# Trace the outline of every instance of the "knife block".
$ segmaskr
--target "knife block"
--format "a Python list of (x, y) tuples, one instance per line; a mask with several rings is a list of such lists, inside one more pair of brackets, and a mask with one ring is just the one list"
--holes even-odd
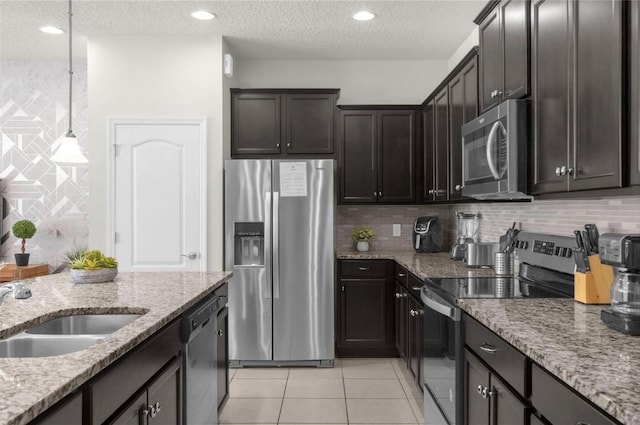
[(588, 256), (590, 271), (585, 273), (577, 272), (574, 275), (574, 299), (585, 304), (611, 304), (611, 287), (614, 276), (612, 267), (608, 265), (603, 265), (600, 261), (599, 254)]

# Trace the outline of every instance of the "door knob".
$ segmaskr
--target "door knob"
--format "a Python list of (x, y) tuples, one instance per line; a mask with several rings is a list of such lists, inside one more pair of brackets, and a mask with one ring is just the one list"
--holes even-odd
[(181, 254), (182, 257), (186, 257), (191, 260), (198, 258), (198, 254), (195, 252), (192, 251), (187, 254)]

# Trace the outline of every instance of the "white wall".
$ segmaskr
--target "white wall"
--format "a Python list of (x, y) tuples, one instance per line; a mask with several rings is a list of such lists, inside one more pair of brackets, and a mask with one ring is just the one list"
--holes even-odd
[(447, 69), (449, 73), (452, 70), (472, 48), (479, 45), (479, 28), (477, 25), (470, 34), (462, 43), (456, 50), (450, 58), (448, 62)]
[(223, 164), (223, 123), (222, 38), (207, 36), (172, 36), (104, 36), (91, 38), (88, 43), (88, 94), (90, 107), (89, 114), (90, 191), (89, 212), (89, 247), (106, 250), (108, 240), (107, 227), (109, 217), (108, 196), (109, 185), (105, 156), (108, 152), (107, 118), (111, 117), (156, 118), (207, 117), (208, 137), (208, 270), (222, 270), (223, 260), (223, 188), (222, 184)]
[(236, 60), (236, 88), (341, 88), (338, 104), (421, 104), (447, 74), (447, 61), (405, 60), (355, 60), (351, 61), (335, 60)]
[(237, 87), (237, 62), (232, 51), (230, 49), (226, 40), (223, 37), (223, 42), (222, 46), (223, 54), (230, 54), (234, 59), (234, 74), (230, 77), (224, 76), (223, 79), (223, 127), (224, 157), (226, 159), (230, 158), (231, 130), (231, 103), (230, 88)]

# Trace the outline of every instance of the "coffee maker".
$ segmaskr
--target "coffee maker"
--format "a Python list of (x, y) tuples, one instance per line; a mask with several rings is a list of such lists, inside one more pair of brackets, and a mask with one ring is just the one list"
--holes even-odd
[(601, 262), (614, 267), (615, 273), (611, 288), (611, 309), (601, 310), (601, 319), (608, 327), (623, 333), (633, 335), (640, 335), (640, 234), (626, 234), (608, 233), (600, 236), (598, 244)]
[(476, 242), (475, 237), (479, 228), (479, 224), (480, 214), (466, 213), (458, 211), (454, 213), (457, 218), (457, 228), (458, 233), (457, 244), (453, 245), (450, 251), (450, 258), (454, 260), (464, 260), (467, 247), (467, 244)]
[(414, 249), (418, 252), (426, 252), (428, 253), (439, 252), (442, 248), (444, 238), (442, 226), (438, 217), (439, 216), (423, 216), (416, 218), (414, 223), (413, 240)]

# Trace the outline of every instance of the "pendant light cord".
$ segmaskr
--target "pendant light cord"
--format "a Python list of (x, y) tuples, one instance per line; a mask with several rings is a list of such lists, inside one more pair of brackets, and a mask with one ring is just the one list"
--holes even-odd
[(68, 111), (69, 115), (69, 127), (67, 135), (69, 136), (73, 136), (72, 125), (72, 80), (73, 76), (72, 63), (72, 0), (69, 0), (69, 27), (68, 31), (69, 37), (69, 83), (69, 107)]

